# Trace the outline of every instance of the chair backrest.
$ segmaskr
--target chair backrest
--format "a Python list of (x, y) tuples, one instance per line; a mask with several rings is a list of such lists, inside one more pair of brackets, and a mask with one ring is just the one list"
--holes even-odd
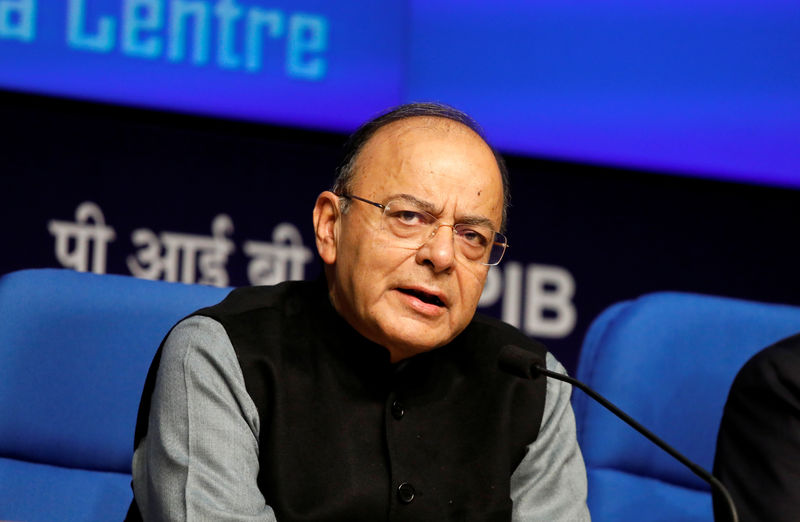
[(197, 309), (220, 301), (230, 289), (143, 280), (125, 276), (99, 275), (56, 269), (36, 269), (10, 273), (0, 277), (0, 520), (122, 520), (131, 499), (130, 479), (134, 424), (143, 383), (152, 358), (162, 338), (175, 322)]
[[(717, 434), (724, 404), (735, 374), (750, 357), (769, 344), (800, 331), (800, 307), (750, 302), (741, 300), (692, 294), (666, 292), (651, 294), (611, 306), (592, 323), (582, 347), (576, 377), (595, 389), (690, 459), (708, 470), (712, 468)], [(657, 521), (713, 521), (709, 486), (688, 469), (576, 389), (573, 399), (579, 439), (589, 473), (589, 504), (594, 522)]]

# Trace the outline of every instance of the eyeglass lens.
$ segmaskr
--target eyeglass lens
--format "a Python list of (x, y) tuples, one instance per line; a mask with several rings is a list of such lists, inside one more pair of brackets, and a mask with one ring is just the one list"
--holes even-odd
[(411, 202), (404, 200), (393, 200), (384, 205), (383, 218), (387, 229), (396, 237), (406, 241), (415, 248), (423, 245), (435, 235), (442, 226), (448, 226), (453, 228), (457, 252), (467, 259), (485, 264), (492, 265), (499, 263), (507, 246), (505, 236), (483, 225), (475, 224), (463, 224), (447, 225), (442, 223), (434, 216)]

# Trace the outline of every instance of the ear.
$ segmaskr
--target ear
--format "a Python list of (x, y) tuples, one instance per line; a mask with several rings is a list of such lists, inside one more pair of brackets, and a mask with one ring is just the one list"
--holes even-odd
[(336, 261), (338, 222), (341, 217), (339, 206), (339, 197), (330, 191), (324, 191), (318, 197), (313, 212), (316, 245), (319, 253), (324, 263), (331, 265)]

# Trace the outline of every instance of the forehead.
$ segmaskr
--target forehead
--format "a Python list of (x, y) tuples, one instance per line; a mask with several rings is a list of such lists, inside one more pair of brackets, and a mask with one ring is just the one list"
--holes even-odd
[(431, 117), (413, 117), (391, 123), (381, 128), (365, 143), (356, 160), (353, 188), (373, 196), (380, 197), (402, 192), (442, 204), (452, 196), (460, 201), (461, 206), (480, 205), (484, 212), (493, 214), (494, 210), (502, 208), (502, 178), (493, 152), (479, 135), (463, 124), (443, 118)]
[(377, 152), (388, 153), (392, 151), (398, 152), (406, 146), (413, 145), (420, 141), (424, 141), (433, 139), (447, 141), (455, 144), (460, 143), (489, 150), (488, 146), (478, 134), (464, 124), (443, 117), (421, 116), (416, 116), (399, 120), (385, 125), (377, 130), (366, 142), (358, 156), (368, 156)]

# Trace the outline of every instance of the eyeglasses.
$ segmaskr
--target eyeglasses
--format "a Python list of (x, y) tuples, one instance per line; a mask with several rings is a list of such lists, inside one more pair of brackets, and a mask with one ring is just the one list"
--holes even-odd
[(338, 197), (358, 200), (382, 209), (382, 226), (399, 240), (413, 248), (419, 248), (432, 239), (442, 226), (453, 228), (455, 251), (468, 260), (485, 265), (493, 266), (499, 264), (508, 245), (506, 237), (487, 226), (480, 224), (459, 223), (451, 225), (444, 223), (412, 201), (400, 198), (391, 200), (385, 204), (374, 202), (358, 196), (345, 194)]

